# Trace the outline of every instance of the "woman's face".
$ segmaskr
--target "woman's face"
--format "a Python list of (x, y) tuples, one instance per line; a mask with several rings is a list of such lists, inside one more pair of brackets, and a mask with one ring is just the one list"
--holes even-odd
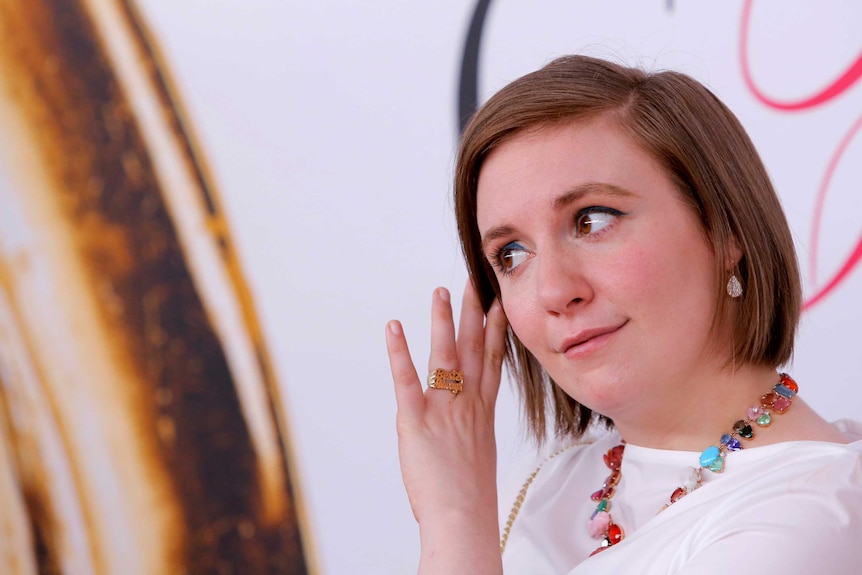
[(712, 324), (716, 304), (714, 255), (699, 220), (656, 161), (610, 123), (600, 120), (524, 132), (495, 149), (484, 163), (478, 182), (477, 217), (485, 256), (495, 268), (503, 304), (513, 331), (557, 383), (577, 401), (611, 418), (623, 417), (633, 408), (659, 413), (683, 395), (700, 370), (722, 365), (728, 347), (717, 344)]

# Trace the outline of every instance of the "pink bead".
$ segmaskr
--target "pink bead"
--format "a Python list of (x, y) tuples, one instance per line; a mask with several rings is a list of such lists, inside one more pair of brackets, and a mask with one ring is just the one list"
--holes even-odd
[(600, 501), (603, 497), (604, 493), (604, 489), (600, 489), (592, 494), (591, 496), (591, 500), (596, 502)]
[(758, 406), (754, 406), (748, 408), (747, 414), (749, 419), (757, 419), (761, 415), (763, 411), (762, 407)]
[(600, 538), (606, 531), (610, 523), (610, 515), (606, 512), (600, 512), (588, 522), (588, 530), (592, 538)]
[(777, 413), (782, 414), (789, 408), (791, 404), (791, 400), (778, 396), (777, 395), (773, 402), (772, 407)]

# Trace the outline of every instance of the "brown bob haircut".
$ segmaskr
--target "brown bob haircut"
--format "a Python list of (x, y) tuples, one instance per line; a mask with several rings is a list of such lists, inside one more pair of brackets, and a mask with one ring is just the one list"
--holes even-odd
[[(473, 115), (461, 138), (455, 174), (455, 208), (462, 249), (470, 273), (486, 312), (500, 291), (495, 273), (482, 252), (477, 220), (477, 186), (484, 159), (499, 145), (526, 130), (594, 119), (609, 119), (662, 166), (684, 199), (698, 215), (716, 256), (716, 293), (723, 294), (730, 273), (737, 274), (745, 290), (740, 298), (719, 297), (714, 324), (728, 326), (732, 333), (732, 362), (776, 367), (790, 360), (801, 304), (801, 285), (792, 237), (778, 199), (760, 157), (737, 118), (713, 93), (689, 76), (671, 71), (652, 73), (585, 56), (566, 56), (518, 79), (499, 91)], [(552, 414), (556, 435), (581, 437), (595, 417), (591, 410), (564, 393), (510, 329), (508, 336), (507, 362), (520, 390), (529, 431), (539, 443), (547, 436), (547, 416)], [(613, 423), (599, 416), (608, 425)]]

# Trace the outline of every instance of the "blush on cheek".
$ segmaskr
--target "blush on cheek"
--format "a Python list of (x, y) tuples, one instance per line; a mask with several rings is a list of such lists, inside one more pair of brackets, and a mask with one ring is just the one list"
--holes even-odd
[(624, 294), (626, 299), (633, 302), (648, 301), (654, 301), (656, 297), (662, 297), (666, 292), (675, 271), (663, 260), (646, 250), (633, 250), (625, 256), (615, 261), (613, 266), (606, 270), (603, 278), (605, 285), (614, 286), (611, 293)]
[(548, 339), (543, 318), (536, 310), (530, 307), (523, 299), (515, 298), (509, 300), (508, 305), (503, 305), (510, 328), (520, 343), (541, 362), (544, 364), (544, 355), (551, 349), (551, 344)]

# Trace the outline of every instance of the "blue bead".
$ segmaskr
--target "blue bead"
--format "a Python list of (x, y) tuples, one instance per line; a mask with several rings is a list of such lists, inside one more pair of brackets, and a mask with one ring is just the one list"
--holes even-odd
[(722, 435), (720, 439), (720, 443), (724, 445), (728, 445), (731, 442), (732, 436), (726, 433)]
[(710, 447), (703, 451), (700, 457), (700, 466), (709, 468), (716, 460), (720, 455), (720, 451), (718, 447), (714, 446), (710, 446)]
[(739, 440), (735, 438), (733, 438), (726, 444), (729, 450), (732, 451), (737, 451), (743, 449)]
[(775, 393), (776, 393), (787, 399), (792, 399), (795, 394), (792, 390), (780, 383), (775, 385), (773, 389)]

